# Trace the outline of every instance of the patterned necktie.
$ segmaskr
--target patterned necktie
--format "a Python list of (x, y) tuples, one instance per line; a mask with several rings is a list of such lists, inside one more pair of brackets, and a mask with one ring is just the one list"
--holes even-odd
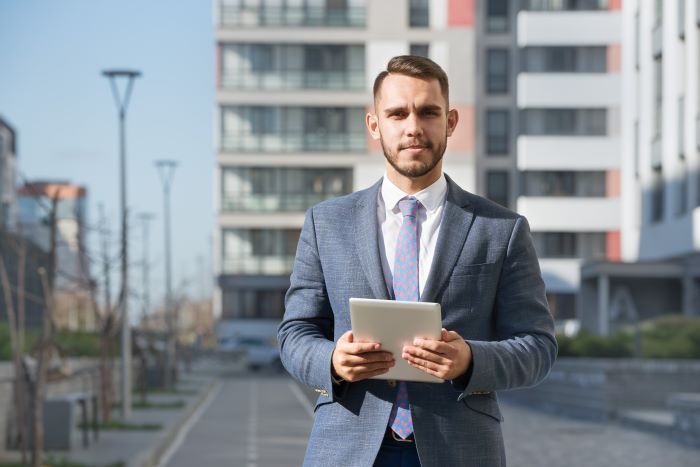
[[(419, 245), (416, 216), (420, 203), (415, 197), (407, 197), (399, 201), (398, 205), (404, 218), (397, 238), (393, 278), (393, 287), (396, 300), (409, 301), (419, 301), (419, 280), (418, 269)], [(404, 439), (413, 433), (413, 427), (406, 382), (400, 381), (398, 385), (398, 393), (390, 417), (390, 426), (397, 435)]]

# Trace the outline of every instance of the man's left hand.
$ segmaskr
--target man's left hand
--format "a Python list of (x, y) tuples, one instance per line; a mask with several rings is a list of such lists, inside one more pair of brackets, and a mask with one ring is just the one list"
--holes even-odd
[(415, 338), (412, 345), (403, 346), (402, 358), (407, 361), (410, 365), (427, 373), (445, 380), (452, 380), (465, 373), (471, 364), (472, 356), (470, 347), (458, 333), (443, 328), (441, 332), (441, 340), (437, 340), (425, 338)]

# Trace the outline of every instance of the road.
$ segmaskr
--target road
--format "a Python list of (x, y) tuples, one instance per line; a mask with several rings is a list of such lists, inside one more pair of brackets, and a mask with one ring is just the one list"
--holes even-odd
[[(311, 401), (314, 393), (301, 388), (284, 374), (241, 374), (222, 377), (216, 389), (184, 428), (161, 465), (169, 467), (238, 467), (283, 467), (301, 465), (311, 425)], [(559, 417), (502, 403), (504, 419), (503, 427), (509, 467), (694, 467), (699, 465), (700, 450), (682, 446), (671, 441), (621, 426)]]

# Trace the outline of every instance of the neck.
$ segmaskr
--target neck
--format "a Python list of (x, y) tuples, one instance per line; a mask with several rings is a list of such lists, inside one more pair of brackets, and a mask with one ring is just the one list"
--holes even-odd
[(428, 187), (437, 181), (442, 175), (441, 164), (439, 164), (430, 172), (420, 177), (408, 177), (400, 174), (391, 166), (387, 164), (386, 172), (389, 180), (406, 194), (412, 195)]

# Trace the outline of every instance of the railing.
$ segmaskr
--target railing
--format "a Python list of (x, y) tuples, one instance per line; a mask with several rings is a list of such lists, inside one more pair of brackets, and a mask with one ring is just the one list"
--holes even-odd
[(272, 194), (226, 194), (222, 199), (221, 206), (222, 212), (303, 212), (312, 206), (326, 200), (341, 195), (337, 194), (305, 194), (274, 193)]
[(228, 71), (224, 69), (221, 80), (222, 88), (245, 89), (341, 89), (365, 89), (365, 69), (361, 70), (328, 71), (289, 70), (274, 70), (263, 72), (241, 71), (234, 70)]
[(294, 256), (257, 256), (259, 257), (233, 258), (223, 260), (223, 274), (257, 274), (272, 275), (287, 274), (291, 273), (294, 261)]
[(359, 133), (330, 133), (318, 132), (302, 134), (297, 133), (291, 134), (246, 134), (234, 135), (228, 134), (223, 136), (221, 149), (225, 152), (245, 151), (258, 152), (313, 152), (322, 151), (337, 152), (344, 151), (353, 152), (366, 150), (366, 136), (364, 132)]
[(286, 6), (274, 8), (269, 7), (228, 5), (222, 4), (220, 10), (220, 23), (222, 27), (365, 27), (366, 8), (362, 7), (332, 8), (325, 8), (302, 6)]
[(609, 5), (608, 0), (527, 0), (524, 5), (524, 10), (529, 11), (590, 11), (607, 10)]

